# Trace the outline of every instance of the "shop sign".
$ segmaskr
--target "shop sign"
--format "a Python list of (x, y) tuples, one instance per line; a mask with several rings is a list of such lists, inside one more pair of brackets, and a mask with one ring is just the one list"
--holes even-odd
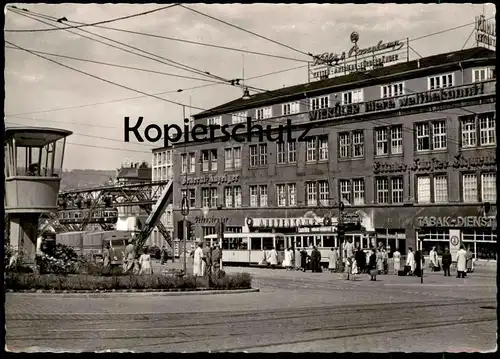
[(466, 158), (460, 153), (455, 155), (453, 161), (441, 160), (433, 157), (429, 160), (423, 160), (419, 158), (415, 158), (412, 165), (397, 163), (386, 163), (375, 161), (373, 170), (375, 174), (390, 173), (398, 173), (410, 171), (413, 172), (428, 172), (441, 171), (449, 168), (458, 169), (478, 169), (486, 167), (495, 166), (497, 165), (496, 156), (482, 156)]
[(491, 46), (496, 48), (496, 23), (491, 20), (487, 20), (484, 15), (475, 17), (476, 41), (478, 45), (483, 44), (487, 46)]
[(298, 227), (317, 226), (321, 226), (323, 223), (323, 218), (310, 218), (301, 217), (297, 218), (251, 218), (252, 227), (271, 228), (293, 228)]
[(187, 178), (184, 176), (181, 177), (180, 185), (204, 185), (215, 184), (219, 185), (224, 184), (230, 184), (239, 181), (239, 175), (224, 175), (220, 176), (212, 175), (208, 175), (200, 177)]
[(299, 233), (307, 233), (326, 232), (335, 232), (337, 231), (337, 227), (333, 226), (326, 226), (324, 227), (319, 227), (315, 228), (307, 227), (299, 227), (297, 231)]
[(347, 51), (343, 51), (341, 54), (328, 52), (318, 55), (313, 56), (314, 60), (311, 67), (311, 72), (314, 79), (322, 79), (350, 73), (356, 71), (365, 71), (384, 66), (387, 63), (391, 63), (402, 60), (407, 56), (405, 50), (405, 56), (401, 56), (403, 49), (407, 43), (400, 40), (385, 42), (381, 40), (375, 45), (365, 48), (361, 48), (356, 44), (360, 36), (356, 33), (351, 33), (351, 40), (353, 46)]
[(201, 224), (205, 224), (214, 225), (219, 223), (222, 221), (223, 223), (227, 223), (229, 219), (228, 217), (210, 217), (206, 218), (202, 216), (196, 216), (195, 219), (195, 223)]
[(367, 102), (365, 104), (365, 108), (364, 112), (370, 112), (402, 108), (433, 103), (440, 103), (438, 102), (454, 99), (458, 99), (480, 95), (484, 93), (484, 83), (470, 85), (457, 87), (456, 88), (442, 89), (406, 95), (400, 97), (389, 99), (384, 99)]
[(496, 223), (495, 217), (473, 216), (464, 216), (454, 217), (448, 216), (440, 217), (428, 216), (430, 217), (424, 216), (426, 217), (418, 217), (417, 222), (420, 227), (453, 227), (486, 228), (490, 228), (497, 224)]

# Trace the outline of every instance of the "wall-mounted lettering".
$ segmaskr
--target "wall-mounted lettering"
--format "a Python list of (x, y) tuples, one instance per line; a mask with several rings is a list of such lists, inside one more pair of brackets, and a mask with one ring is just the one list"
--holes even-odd
[(450, 227), (458, 227), (487, 228), (491, 227), (496, 226), (496, 221), (495, 217), (469, 216), (463, 216), (455, 217), (447, 216), (441, 217), (427, 216), (422, 217), (418, 217), (417, 222), (418, 226), (423, 227), (441, 227), (445, 228)]
[(230, 184), (239, 181), (239, 175), (226, 175), (220, 176), (209, 175), (201, 177), (187, 178), (183, 175), (180, 180), (181, 185), (194, 185), (215, 184)]
[(225, 223), (227, 223), (229, 219), (228, 217), (210, 217), (206, 218), (202, 216), (196, 216), (195, 219), (195, 223), (202, 224), (214, 225), (222, 222)]

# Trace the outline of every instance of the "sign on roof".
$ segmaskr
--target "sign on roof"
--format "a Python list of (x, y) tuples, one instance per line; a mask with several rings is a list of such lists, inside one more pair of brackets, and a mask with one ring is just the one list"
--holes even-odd
[(483, 45), (487, 48), (491, 48), (496, 49), (496, 25), (495, 21), (487, 20), (484, 15), (482, 15), (475, 18), (476, 42), (478, 46)]
[(314, 80), (319, 80), (346, 75), (353, 72), (360, 71), (367, 71), (382, 67), (386, 64), (393, 64), (397, 62), (409, 61), (409, 54), (408, 39), (385, 42), (382, 40), (372, 46), (364, 47), (358, 46), (359, 34), (354, 31), (349, 38), (354, 45), (347, 51), (343, 51), (341, 54), (328, 52), (314, 56), (314, 61), (310, 67), (310, 77)]

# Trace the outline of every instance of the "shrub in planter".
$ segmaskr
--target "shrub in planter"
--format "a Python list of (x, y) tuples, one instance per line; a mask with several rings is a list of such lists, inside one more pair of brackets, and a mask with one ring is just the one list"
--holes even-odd
[[(209, 288), (209, 283), (208, 278), (195, 277), (191, 276), (182, 277), (176, 276), (168, 276), (156, 274), (151, 276), (131, 275), (114, 276), (72, 275), (46, 274), (44, 275), (13, 273), (7, 273), (4, 282), (6, 289), (10, 289), (16, 291), (36, 289), (64, 291), (65, 290), (121, 290), (144, 289), (162, 290), (175, 289), (184, 290), (198, 288)], [(251, 276), (245, 272), (241, 274), (227, 275), (220, 278), (215, 277), (211, 278), (210, 287), (216, 289), (244, 289), (251, 288)]]

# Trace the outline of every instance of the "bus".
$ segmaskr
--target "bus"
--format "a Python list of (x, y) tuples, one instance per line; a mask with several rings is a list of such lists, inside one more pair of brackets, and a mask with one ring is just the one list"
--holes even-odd
[[(264, 256), (268, 257), (269, 252), (274, 247), (278, 253), (278, 256), (281, 264), (284, 258), (284, 251), (286, 247), (285, 236), (279, 233), (229, 233), (224, 233), (222, 241), (219, 244), (222, 250), (222, 261), (223, 265), (236, 265), (241, 266), (258, 265)], [(204, 237), (206, 244), (212, 246), (218, 241), (218, 234), (212, 234)]]

